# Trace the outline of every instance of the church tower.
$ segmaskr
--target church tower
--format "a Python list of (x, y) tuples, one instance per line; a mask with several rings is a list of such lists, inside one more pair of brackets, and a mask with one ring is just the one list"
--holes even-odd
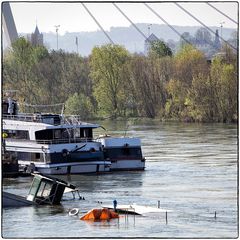
[(43, 34), (39, 32), (39, 31), (37, 24), (34, 32), (34, 33), (31, 34), (30, 39), (29, 39), (33, 46), (43, 46)]

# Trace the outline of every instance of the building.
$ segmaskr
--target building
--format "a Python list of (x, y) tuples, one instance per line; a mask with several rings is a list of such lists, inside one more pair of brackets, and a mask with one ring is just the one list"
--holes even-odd
[(146, 56), (149, 52), (151, 47), (151, 45), (154, 41), (158, 41), (160, 40), (156, 37), (157, 36), (152, 33), (145, 41), (144, 44), (144, 53)]
[(37, 25), (36, 26), (34, 33), (33, 33), (30, 35), (28, 35), (28, 39), (32, 44), (34, 46), (43, 46), (43, 34), (41, 33), (40, 32)]
[(219, 50), (221, 47), (221, 43), (219, 39), (219, 35), (218, 30), (216, 30), (214, 44), (215, 49)]

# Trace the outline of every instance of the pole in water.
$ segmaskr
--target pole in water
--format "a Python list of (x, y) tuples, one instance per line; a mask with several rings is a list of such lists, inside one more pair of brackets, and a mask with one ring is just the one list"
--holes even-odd
[(158, 208), (160, 208), (160, 200), (158, 200)]
[(217, 215), (216, 217), (217, 214), (215, 210), (214, 218), (216, 219)]
[(166, 224), (168, 224), (168, 220), (167, 211), (166, 212)]

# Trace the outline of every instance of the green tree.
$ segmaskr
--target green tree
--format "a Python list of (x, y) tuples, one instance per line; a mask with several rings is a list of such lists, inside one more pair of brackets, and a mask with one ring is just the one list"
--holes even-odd
[(90, 98), (81, 93), (80, 94), (76, 93), (73, 94), (73, 95), (68, 98), (65, 104), (65, 114), (70, 115), (78, 115), (83, 119), (89, 119), (93, 117), (93, 106), (91, 102)]
[(157, 116), (161, 117), (163, 115), (163, 111), (166, 101), (166, 85), (172, 75), (172, 58), (168, 57), (156, 58), (151, 56), (149, 57), (133, 55), (129, 64), (130, 83), (130, 89), (132, 89), (132, 95), (139, 115), (148, 117), (153, 118)]
[(167, 118), (174, 119), (181, 119), (182, 117), (182, 113), (184, 112), (186, 105), (185, 107), (185, 103), (187, 95), (187, 90), (183, 83), (180, 81), (175, 79), (171, 79), (166, 86), (167, 93), (168, 95), (165, 107), (165, 115)]
[(26, 102), (35, 103), (38, 97), (38, 81), (36, 80), (37, 76), (35, 75), (33, 70), (41, 59), (42, 59), (48, 55), (46, 48), (42, 47), (33, 47), (26, 39), (21, 37), (15, 41), (12, 45), (12, 49), (4, 56), (3, 65), (3, 88), (10, 89), (8, 88), (19, 90), (18, 94), (20, 99), (25, 99)]
[(207, 61), (203, 53), (195, 48), (191, 45), (184, 45), (180, 50), (174, 57), (175, 79), (179, 79), (182, 83), (189, 87), (190, 87), (192, 82), (193, 78), (194, 77), (200, 74), (207, 74), (209, 70), (208, 71)]
[(150, 55), (152, 55), (158, 57), (172, 56), (173, 54), (171, 49), (167, 44), (160, 40), (156, 41), (153, 41), (151, 44), (150, 51)]
[(218, 57), (212, 61), (211, 71), (210, 75), (213, 88), (213, 93), (215, 98), (217, 117), (218, 121), (225, 122), (230, 122), (234, 121), (238, 118), (237, 113), (237, 78), (236, 71), (233, 64), (226, 64), (222, 58)]
[(126, 64), (129, 58), (129, 54), (127, 50), (121, 46), (117, 45), (113, 45), (109, 44), (101, 47), (95, 47), (92, 51), (90, 58), (90, 68), (91, 70), (90, 75), (93, 80), (94, 84), (94, 95), (97, 101), (99, 110), (101, 114), (107, 114), (114, 118), (123, 115), (126, 109), (126, 96), (124, 88), (126, 84), (126, 80), (123, 78), (125, 69), (127, 69)]

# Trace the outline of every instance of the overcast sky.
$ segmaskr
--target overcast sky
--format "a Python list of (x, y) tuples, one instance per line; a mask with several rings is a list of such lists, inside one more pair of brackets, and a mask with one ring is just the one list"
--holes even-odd
[[(10, 4), (18, 33), (29, 33), (34, 31), (37, 22), (40, 32), (55, 32), (55, 25), (60, 25), (59, 32), (61, 34), (68, 32), (92, 31), (99, 30), (99, 28), (80, 3), (72, 3), (68, 2), (62, 3), (54, 2), (50, 3), (32, 2), (27, 2), (23, 3), (19, 2), (12, 2)], [(130, 24), (113, 5), (112, 3), (86, 3), (85, 4), (96, 18), (101, 24), (105, 30), (109, 30), (110, 27), (123, 26), (129, 26)], [(237, 28), (237, 25), (227, 18), (212, 8), (204, 2), (200, 3), (196, 2), (179, 3), (196, 17), (208, 26), (220, 26), (220, 22), (226, 22), (222, 25), (229, 28)], [(185, 13), (173, 3), (169, 2), (162, 3), (149, 3), (150, 6), (162, 17), (168, 22), (173, 25), (190, 26), (197, 26), (201, 25)], [(135, 23), (153, 23), (162, 24), (163, 22), (141, 3), (119, 3), (117, 4), (128, 17)], [(211, 3), (217, 8), (229, 16), (236, 21), (238, 21), (238, 6), (237, 2), (216, 2), (218, 3)]]

